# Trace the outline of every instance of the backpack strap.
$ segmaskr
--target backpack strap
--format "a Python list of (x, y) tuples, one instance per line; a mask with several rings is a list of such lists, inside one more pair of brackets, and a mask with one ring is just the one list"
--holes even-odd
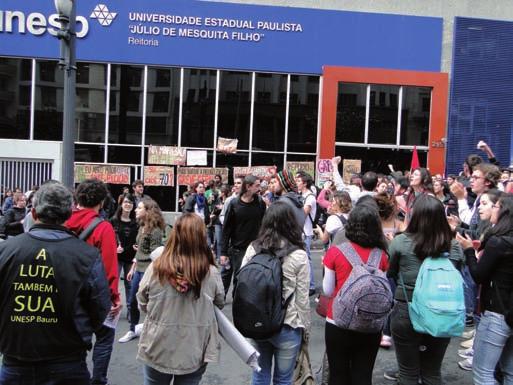
[(361, 258), (354, 248), (350, 243), (351, 242), (345, 242), (336, 246), (342, 253), (346, 258), (353, 268), (364, 264)]
[(378, 248), (373, 248), (369, 256), (367, 263), (368, 266), (378, 269), (381, 262), (382, 250)]
[(343, 227), (345, 227), (345, 225), (346, 225), (348, 221), (342, 213), (341, 215), (337, 215), (337, 216)]
[(87, 240), (94, 230), (103, 220), (101, 217), (97, 217), (93, 219), (93, 221), (80, 233), (79, 238), (80, 240), (87, 241)]

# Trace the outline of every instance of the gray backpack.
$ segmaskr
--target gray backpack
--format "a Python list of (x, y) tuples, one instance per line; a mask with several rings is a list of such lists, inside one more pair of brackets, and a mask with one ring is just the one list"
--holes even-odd
[(382, 330), (393, 304), (393, 295), (388, 281), (384, 272), (379, 269), (382, 254), (382, 250), (377, 248), (372, 249), (367, 264), (363, 264), (360, 257), (349, 241), (337, 246), (352, 266), (352, 271), (334, 299), (332, 307), (333, 313), (333, 319), (336, 325), (341, 328), (366, 333), (376, 333)]

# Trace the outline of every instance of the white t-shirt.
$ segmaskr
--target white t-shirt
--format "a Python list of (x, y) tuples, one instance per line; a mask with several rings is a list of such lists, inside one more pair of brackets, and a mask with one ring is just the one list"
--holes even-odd
[(306, 191), (308, 192), (302, 194), (303, 198), (305, 199), (304, 202), (304, 206), (310, 206), (311, 208), (310, 214), (306, 216), (305, 222), (303, 230), (305, 235), (308, 236), (313, 236), (313, 231), (312, 222), (310, 218), (315, 219), (316, 213), (316, 198), (314, 194), (313, 195), (310, 191)]
[[(325, 229), (330, 235), (334, 235), (338, 230), (343, 228), (344, 226), (338, 215), (330, 215), (327, 220), (326, 223)], [(340, 214), (343, 215), (347, 220), (347, 214)]]

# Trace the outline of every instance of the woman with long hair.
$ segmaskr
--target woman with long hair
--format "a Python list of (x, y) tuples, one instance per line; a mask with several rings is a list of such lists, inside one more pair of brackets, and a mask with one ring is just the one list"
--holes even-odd
[[(337, 385), (341, 384), (354, 385), (358, 384), (367, 385), (372, 384), (372, 373), (381, 338), (381, 332), (371, 333), (359, 332), (338, 327), (335, 323), (333, 313), (333, 299), (341, 289), (351, 273), (352, 265), (339, 247), (333, 245), (328, 251), (323, 259), (324, 269), (323, 290), (325, 295), (332, 297), (328, 304), (325, 328), (325, 340), (330, 372), (329, 379), (329, 385)], [(370, 195), (367, 199), (361, 198), (350, 213), (345, 229), (345, 235), (350, 245), (359, 256), (362, 262), (367, 263), (373, 249), (377, 248), (381, 250), (379, 269), (385, 271), (387, 267), (386, 242), (375, 203)]]
[(390, 265), (387, 275), (397, 282), (395, 293), (395, 303), (391, 317), (391, 328), (399, 369), (398, 384), (403, 385), (417, 385), (419, 378), (426, 384), (437, 385), (442, 383), (441, 372), (441, 365), (451, 338), (439, 338), (416, 332), (413, 328), (408, 311), (408, 306), (407, 302), (411, 300), (420, 266), (426, 257), (440, 258), (448, 258), (458, 267), (462, 260), (462, 252), (457, 242), (453, 240), (453, 233), (447, 221), (443, 205), (437, 198), (424, 194), (417, 197), (412, 212), (411, 218), (405, 232), (395, 237), (389, 245)]
[(174, 384), (198, 385), (206, 368), (208, 362), (218, 362), (220, 349), (220, 339), (213, 305), (222, 308), (224, 304), (224, 291), (221, 279), (207, 242), (204, 222), (195, 214), (187, 213), (178, 218), (161, 255), (148, 267), (140, 284), (137, 298), (142, 311), (147, 313), (140, 339), (137, 357), (144, 365), (144, 385), (169, 385), (172, 380)]
[(150, 254), (158, 247), (162, 245), (162, 239), (164, 234), (165, 222), (160, 208), (156, 202), (150, 198), (144, 197), (139, 203), (135, 211), (137, 220), (139, 224), (139, 228), (136, 240), (136, 244), (132, 247), (136, 250), (135, 259), (127, 278), (131, 281), (131, 287), (129, 299), (130, 309), (130, 329), (124, 336), (119, 339), (119, 342), (124, 343), (138, 337), (139, 331), (135, 329), (139, 322), (140, 316), (136, 295), (139, 288), (139, 285), (144, 273), (151, 262)]
[(273, 383), (282, 385), (291, 384), (297, 355), (301, 346), (302, 332), (310, 327), (309, 289), (310, 277), (309, 263), (302, 240), (302, 231), (295, 219), (294, 214), (290, 206), (284, 202), (279, 201), (272, 204), (267, 210), (263, 218), (258, 237), (255, 241), (250, 244), (243, 259), (241, 268), (249, 262), (253, 256), (265, 250), (282, 259), (283, 285), (282, 297), (284, 301), (292, 295), (292, 299), (287, 308), (283, 326), (280, 332), (268, 339), (255, 341), (252, 342), (260, 353), (259, 364), (262, 369), (261, 372), (253, 372), (252, 385), (269, 385), (271, 381), (271, 374), (272, 362), (274, 358), (274, 368)]
[(123, 271), (125, 294), (125, 298), (127, 305), (128, 317), (130, 317), (130, 305), (129, 301), (130, 289), (130, 282), (128, 279), (128, 274), (131, 269), (136, 252), (133, 246), (136, 244), (136, 239), (138, 231), (138, 226), (135, 215), (135, 199), (130, 193), (124, 193), (121, 198), (119, 205), (114, 215), (110, 220), (116, 234), (117, 244), (118, 266), (118, 273), (121, 277), (121, 271)]
[(411, 171), (410, 178), (410, 186), (407, 194), (406, 201), (406, 221), (408, 222), (411, 217), (412, 208), (416, 200), (420, 195), (429, 194), (434, 195), (432, 182), (432, 178), (430, 172), (425, 168), (419, 167)]
[(480, 303), (481, 316), (474, 340), (473, 377), (475, 384), (495, 384), (494, 372), (498, 363), (504, 378), (504, 384), (513, 384), (513, 311), (512, 307), (513, 299), (513, 194), (504, 194), (499, 199), (497, 203), (493, 204), (490, 220), (492, 227), (486, 231), (478, 250), (480, 254), (478, 258), (470, 237), (457, 234), (457, 238), (464, 250), (467, 264), (471, 275), (477, 284), (481, 284)]

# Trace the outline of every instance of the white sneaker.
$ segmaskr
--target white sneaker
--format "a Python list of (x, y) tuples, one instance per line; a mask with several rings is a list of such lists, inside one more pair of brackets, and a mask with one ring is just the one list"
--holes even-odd
[(130, 341), (138, 337), (138, 336), (135, 332), (130, 330), (122, 337), (117, 341), (120, 343), (125, 343)]
[(461, 337), (466, 340), (469, 339), (473, 338), (475, 334), (475, 328), (473, 329), (471, 329), (462, 333)]
[(472, 358), (473, 356), (474, 351), (473, 348), (469, 348), (467, 349), (462, 349), (458, 350), (458, 355), (463, 358)]
[(462, 369), (466, 371), (471, 371), (472, 369), (473, 362), (473, 358), (471, 357), (459, 362), (458, 361), (458, 366)]

